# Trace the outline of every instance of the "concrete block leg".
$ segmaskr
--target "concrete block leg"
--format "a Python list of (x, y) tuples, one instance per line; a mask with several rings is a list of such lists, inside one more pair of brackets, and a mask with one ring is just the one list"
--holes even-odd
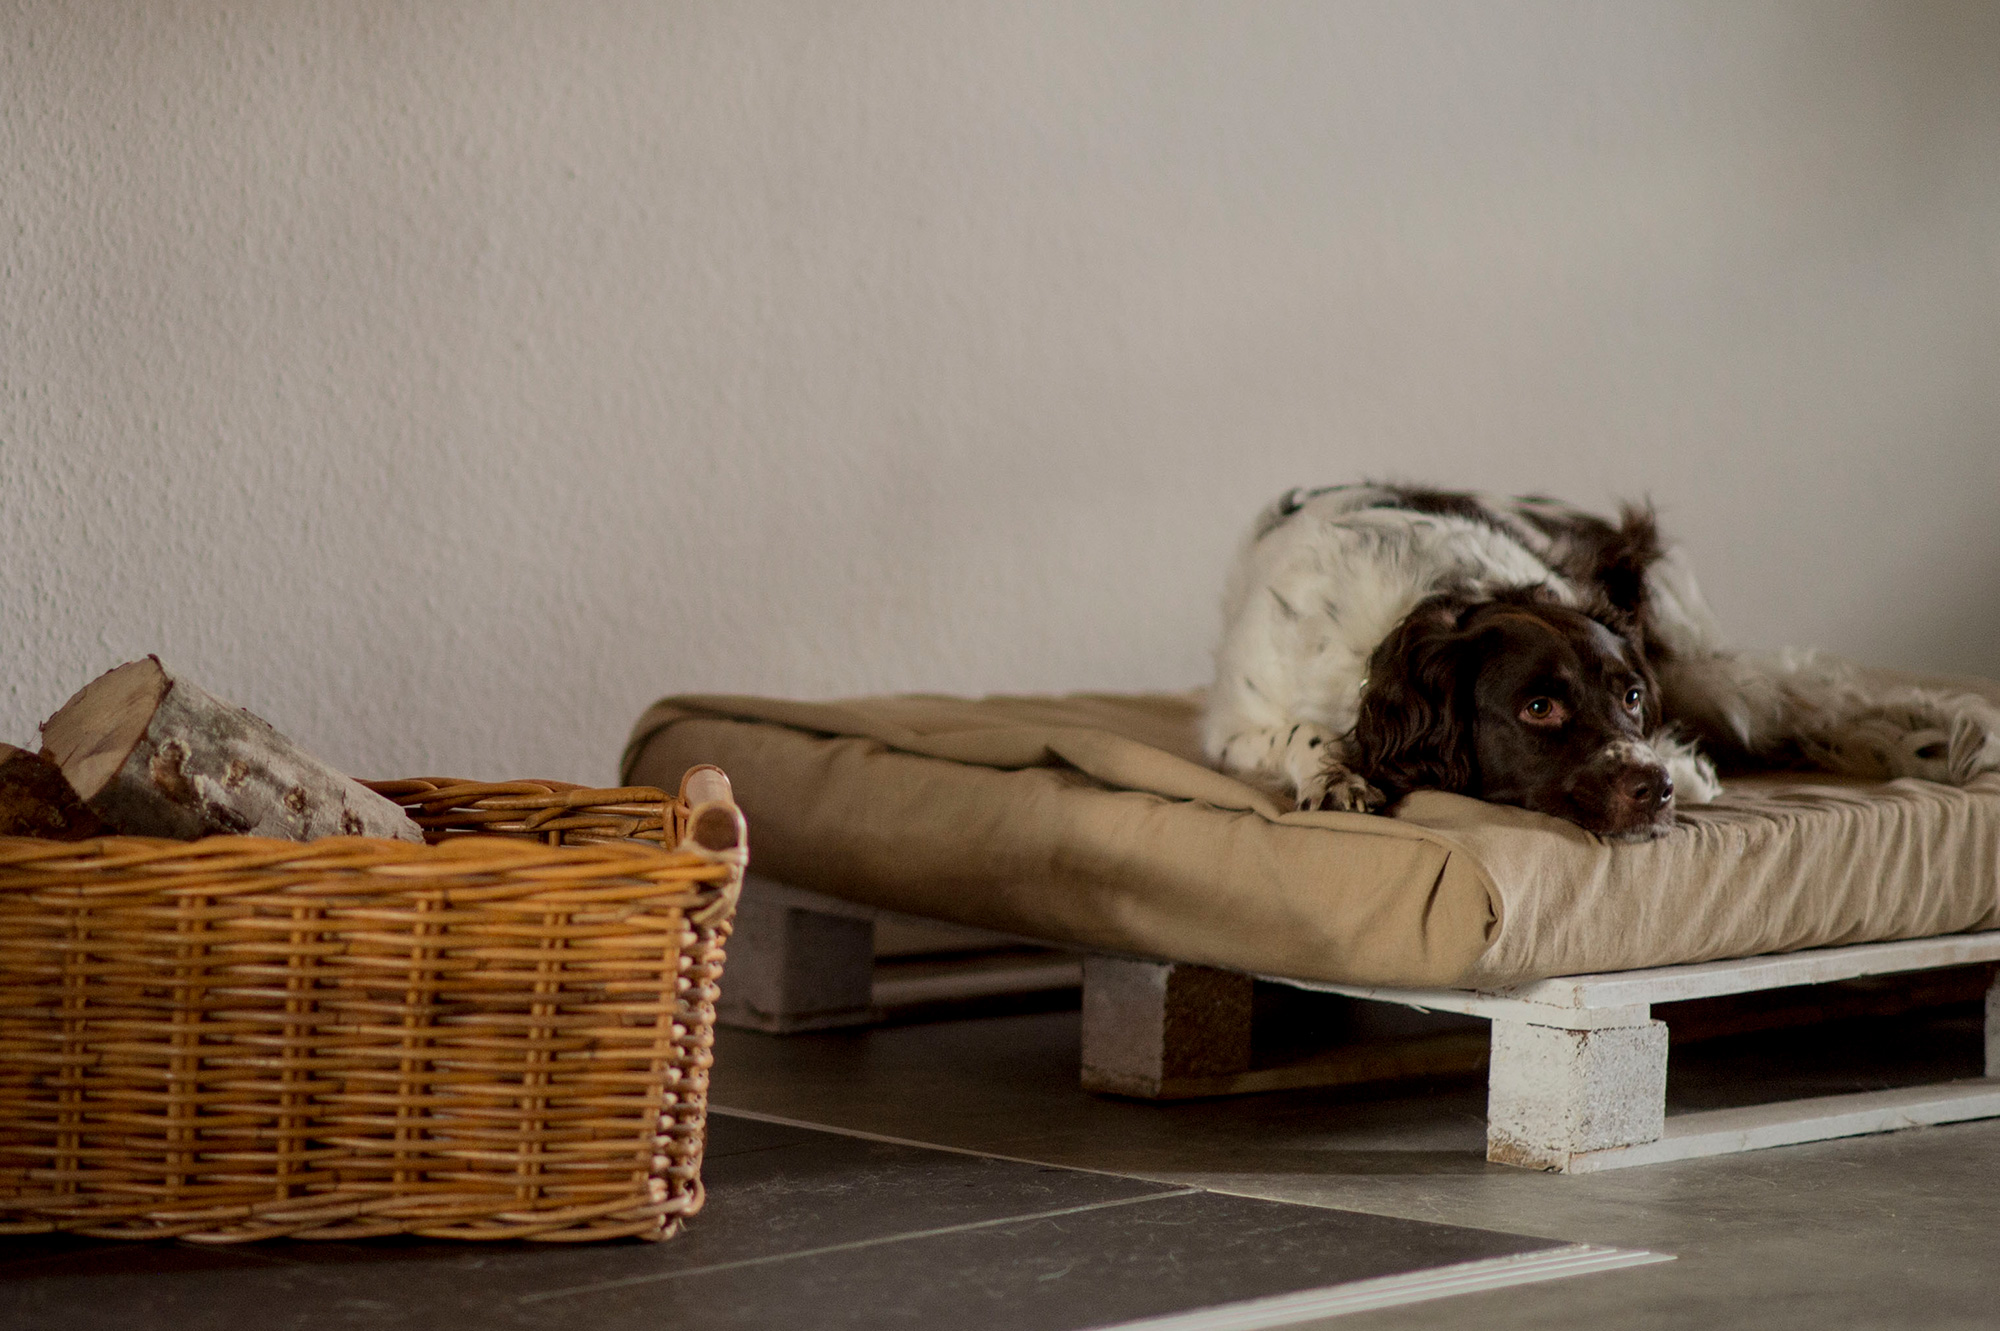
[(1488, 1109), (1488, 1160), (1549, 1170), (1569, 1170), (1574, 1156), (1657, 1140), (1664, 1130), (1668, 1034), (1664, 1021), (1584, 1031), (1496, 1019), (1492, 1022)]
[(1253, 980), (1248, 975), (1193, 965), (1093, 956), (1084, 961), (1082, 1083), (1087, 1090), (1152, 1098), (1176, 1095), (1191, 1082), (1240, 1074), (1250, 1069)]
[(874, 923), (868, 919), (820, 912), (761, 897), (746, 891), (735, 916), (717, 1017), (725, 1025), (778, 1033), (870, 1024), (882, 1017), (871, 1001), (874, 972)]

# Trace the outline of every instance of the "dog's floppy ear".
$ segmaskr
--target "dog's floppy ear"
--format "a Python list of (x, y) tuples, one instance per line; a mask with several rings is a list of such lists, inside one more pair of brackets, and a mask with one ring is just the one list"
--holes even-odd
[(1346, 741), (1353, 768), (1394, 800), (1418, 787), (1464, 792), (1475, 786), (1475, 759), (1468, 716), (1471, 637), (1459, 628), (1462, 615), (1474, 603), (1461, 595), (1443, 594), (1422, 601), (1373, 652), (1354, 728)]

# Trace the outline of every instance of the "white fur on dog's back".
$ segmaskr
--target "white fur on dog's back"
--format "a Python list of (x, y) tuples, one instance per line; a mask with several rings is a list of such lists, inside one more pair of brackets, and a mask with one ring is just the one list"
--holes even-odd
[(1326, 755), (1317, 751), (1353, 726), (1371, 653), (1423, 599), (1447, 588), (1476, 594), (1532, 584), (1549, 586), (1566, 603), (1575, 603), (1575, 590), (1514, 536), (1485, 522), (1382, 506), (1395, 501), (1392, 492), (1370, 486), (1350, 486), (1283, 498), (1261, 515), (1233, 565), (1224, 600), (1224, 632), (1202, 726), (1207, 757), (1226, 768), (1281, 779), (1298, 789)]

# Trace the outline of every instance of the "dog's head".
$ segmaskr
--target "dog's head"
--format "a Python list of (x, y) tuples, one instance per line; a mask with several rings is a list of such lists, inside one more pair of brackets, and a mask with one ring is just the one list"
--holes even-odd
[(1612, 839), (1641, 840), (1660, 835), (1673, 826), (1673, 784), (1647, 737), (1660, 723), (1659, 689), (1631, 626), (1608, 608), (1592, 615), (1560, 604), (1547, 589), (1526, 588), (1481, 598), (1445, 593), (1422, 602), (1374, 652), (1349, 748), (1352, 765), (1393, 799), (1420, 787), (1440, 789), (1551, 814)]

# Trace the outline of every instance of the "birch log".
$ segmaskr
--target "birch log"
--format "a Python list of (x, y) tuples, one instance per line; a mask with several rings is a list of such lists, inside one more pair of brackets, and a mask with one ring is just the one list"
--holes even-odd
[(75, 793), (55, 762), (39, 754), (0, 743), (0, 835), (25, 836), (71, 842), (102, 834), (106, 829)]
[(374, 836), (421, 842), (421, 832), (399, 807), (304, 753), (263, 720), (168, 674), (153, 656), (117, 667), (88, 685), (42, 726), (44, 749), (91, 811), (118, 833), (190, 839), (221, 832), (308, 841), (327, 835)]

